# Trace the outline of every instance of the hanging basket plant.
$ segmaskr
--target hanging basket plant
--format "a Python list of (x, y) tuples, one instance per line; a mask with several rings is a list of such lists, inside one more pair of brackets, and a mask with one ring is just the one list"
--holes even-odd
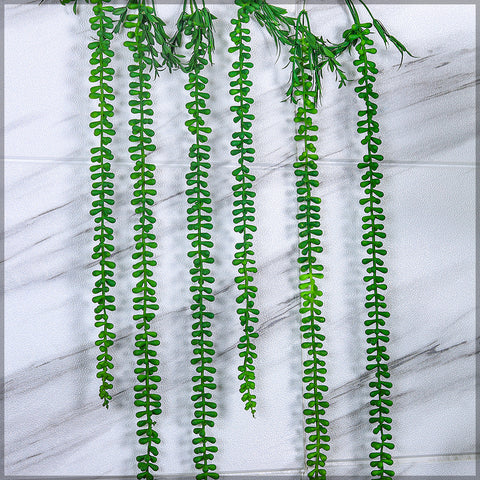
[[(130, 1), (122, 7), (109, 5), (109, 0), (91, 0), (90, 26), (95, 38), (87, 47), (90, 51), (90, 98), (96, 102), (90, 124), (95, 140), (91, 148), (91, 214), (94, 225), (93, 272), (94, 323), (98, 330), (97, 374), (100, 400), (107, 409), (112, 399), (114, 359), (110, 350), (115, 340), (115, 262), (111, 259), (115, 249), (115, 154), (110, 147), (115, 131), (115, 100), (120, 94), (111, 87), (114, 76), (112, 38), (123, 30), (128, 34), (123, 46), (130, 51), (128, 103), (130, 107), (131, 204), (135, 208), (136, 220), (132, 233), (134, 248), (131, 273), (134, 279), (132, 315), (136, 328), (134, 356), (136, 360), (134, 391), (139, 442), (144, 452), (137, 457), (139, 479), (152, 480), (159, 467), (157, 459), (160, 438), (155, 427), (161, 420), (161, 400), (158, 389), (162, 367), (156, 355), (162, 345), (151, 325), (159, 309), (153, 268), (157, 237), (153, 207), (156, 195), (155, 165), (149, 161), (149, 154), (155, 151), (153, 120), (155, 107), (150, 92), (154, 81), (161, 81), (162, 75), (177, 74), (190, 98), (185, 107), (189, 116), (184, 133), (192, 140), (187, 154), (191, 165), (185, 176), (185, 193), (188, 206), (185, 217), (188, 232), (191, 285), (191, 363), (195, 371), (192, 378), (193, 434), (192, 460), (199, 480), (219, 478), (214, 456), (221, 447), (215, 439), (216, 401), (215, 343), (212, 335), (215, 273), (213, 253), (215, 230), (209, 179), (212, 129), (208, 125), (210, 93), (205, 67), (213, 62), (216, 16), (199, 0), (184, 0), (182, 11), (175, 25), (166, 25), (153, 1)], [(252, 126), (256, 118), (251, 109), (256, 92), (249, 72), (254, 68), (249, 24), (255, 22), (267, 31), (278, 50), (284, 48), (289, 52), (290, 81), (284, 92), (293, 105), (297, 156), (292, 165), (292, 178), (297, 194), (299, 328), (302, 340), (305, 453), (305, 472), (310, 479), (325, 479), (328, 473), (327, 459), (330, 443), (328, 412), (328, 356), (324, 344), (323, 288), (322, 227), (320, 188), (321, 159), (317, 152), (318, 128), (314, 120), (320, 107), (323, 73), (334, 73), (338, 86), (348, 88), (349, 81), (342, 66), (351, 61), (359, 74), (355, 91), (363, 105), (358, 113), (357, 131), (365, 155), (357, 167), (362, 171), (358, 181), (364, 193), (360, 203), (364, 211), (361, 244), (365, 250), (365, 299), (366, 369), (375, 377), (370, 383), (370, 422), (373, 427), (370, 458), (372, 479), (391, 479), (393, 475), (390, 380), (386, 345), (389, 340), (385, 254), (385, 216), (382, 206), (381, 142), (376, 118), (379, 94), (373, 89), (376, 78), (374, 31), (386, 45), (390, 41), (402, 55), (409, 52), (359, 0), (372, 20), (363, 24), (352, 0), (344, 0), (354, 23), (345, 30), (339, 43), (327, 41), (314, 30), (305, 7), (293, 18), (285, 10), (261, 0), (236, 0), (231, 8), (230, 48), (231, 68), (228, 74), (234, 130), (230, 143), (231, 171), (234, 179), (232, 205), (235, 254), (232, 262), (237, 271), (235, 278), (237, 314), (223, 321), (240, 323), (242, 333), (238, 341), (238, 390), (245, 409), (255, 416), (257, 404), (255, 374), (257, 327), (261, 314), (257, 305), (255, 245), (255, 174), (251, 171), (257, 156)], [(72, 3), (76, 13), (78, 0), (59, 0), (63, 4)]]

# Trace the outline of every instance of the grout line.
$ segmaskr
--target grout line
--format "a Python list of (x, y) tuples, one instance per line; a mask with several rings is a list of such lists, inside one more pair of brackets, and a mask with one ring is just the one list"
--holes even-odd
[[(89, 165), (91, 161), (80, 158), (70, 157), (41, 157), (7, 156), (4, 159), (5, 162), (39, 163), (60, 164), (66, 165), (70, 164)], [(446, 168), (450, 167), (457, 168), (472, 168), (476, 167), (476, 162), (460, 162), (456, 163), (452, 162), (422, 162), (424, 163), (409, 162), (387, 161), (383, 160), (381, 163), (388, 166), (405, 167), (428, 167), (432, 168), (435, 167)], [(332, 166), (356, 166), (360, 159), (329, 159), (325, 158), (318, 160), (320, 168), (322, 164)], [(285, 162), (273, 164), (259, 162), (250, 168), (264, 169), (291, 168), (290, 162)], [(151, 162), (160, 168), (177, 168), (181, 167), (185, 168), (189, 168), (189, 163), (173, 163)], [(132, 162), (116, 161), (114, 165), (129, 166), (133, 165)], [(232, 163), (216, 163), (215, 167), (231, 167)]]
[[(468, 460), (472, 460), (479, 455), (474, 452), (469, 452), (467, 453), (439, 454), (404, 456), (394, 456), (393, 458), (396, 463), (405, 463), (409, 461), (416, 460), (418, 463), (426, 459), (433, 459), (437, 461), (456, 461), (465, 460), (464, 456)], [(254, 475), (298, 475), (303, 473), (303, 469), (283, 469), (236, 471), (231, 471), (221, 472), (222, 477), (228, 476), (245, 478)], [(362, 461), (368, 463), (372, 460), (369, 458), (362, 458), (360, 459), (349, 459), (327, 460), (327, 465), (341, 464), (348, 465), (355, 465)], [(184, 478), (185, 474), (172, 474), (167, 477), (176, 478)]]

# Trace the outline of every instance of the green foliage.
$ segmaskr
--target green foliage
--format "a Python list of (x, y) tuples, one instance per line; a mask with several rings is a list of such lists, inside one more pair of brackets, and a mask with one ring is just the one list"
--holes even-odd
[[(142, 34), (142, 41), (145, 47), (144, 56), (144, 61), (150, 68), (150, 72), (153, 68), (156, 78), (162, 69), (167, 68), (171, 71), (181, 66), (181, 56), (177, 55), (172, 51), (170, 38), (166, 33), (164, 28), (167, 24), (156, 14), (154, 3), (152, 7), (146, 5), (141, 1), (138, 14), (136, 31)], [(136, 7), (135, 1), (130, 0), (126, 6), (114, 9), (113, 13), (119, 17), (114, 28), (114, 33), (118, 33), (122, 26), (126, 25), (128, 14), (128, 10)], [(158, 60), (161, 56), (161, 62)], [(160, 48), (160, 53), (157, 49)], [(127, 44), (128, 48), (131, 47)]]
[(157, 248), (156, 238), (152, 230), (156, 220), (152, 210), (156, 193), (154, 173), (155, 165), (147, 162), (147, 156), (156, 149), (152, 139), (154, 132), (150, 127), (153, 122), (152, 101), (150, 97), (151, 77), (146, 70), (153, 60), (149, 56), (148, 33), (142, 26), (142, 18), (153, 12), (150, 6), (130, 4), (128, 8), (135, 12), (126, 14), (125, 26), (131, 30), (127, 33), (129, 40), (124, 44), (133, 54), (133, 63), (128, 68), (131, 79), (129, 86), (131, 112), (135, 117), (128, 122), (132, 127), (132, 133), (129, 138), (132, 145), (129, 149), (131, 160), (135, 162), (134, 171), (131, 175), (134, 185), (132, 204), (138, 217), (138, 222), (134, 227), (135, 251), (132, 256), (134, 261), (133, 276), (137, 282), (133, 290), (134, 295), (133, 318), (139, 331), (135, 337), (135, 347), (134, 354), (137, 358), (135, 372), (138, 384), (134, 386), (135, 394), (135, 405), (140, 409), (136, 412), (139, 443), (146, 446), (146, 453), (136, 457), (140, 472), (136, 478), (153, 479), (152, 471), (158, 471), (157, 460), (158, 450), (156, 446), (160, 440), (154, 428), (155, 422), (154, 418), (161, 413), (161, 399), (159, 394), (154, 393), (161, 379), (157, 373), (159, 362), (155, 348), (159, 345), (156, 332), (151, 329), (151, 323), (154, 319), (155, 311), (159, 309), (155, 293), (156, 282), (151, 278), (153, 274), (152, 269), (156, 264), (153, 251)]
[(97, 357), (97, 377), (101, 379), (99, 394), (104, 406), (108, 408), (111, 397), (109, 390), (113, 388), (112, 382), (114, 378), (110, 371), (113, 367), (112, 358), (108, 348), (112, 346), (115, 335), (112, 331), (114, 325), (109, 320), (109, 312), (115, 311), (114, 296), (110, 294), (110, 289), (116, 285), (113, 279), (115, 264), (110, 258), (114, 251), (113, 240), (113, 229), (110, 225), (116, 221), (112, 216), (114, 177), (110, 163), (114, 157), (108, 145), (112, 142), (112, 137), (115, 133), (111, 120), (114, 114), (113, 102), (114, 98), (113, 89), (108, 83), (113, 80), (114, 70), (109, 66), (113, 52), (110, 47), (113, 23), (109, 14), (112, 10), (111, 6), (104, 5), (108, 0), (95, 0), (90, 22), (91, 28), (96, 34), (98, 38), (87, 46), (91, 51), (90, 63), (92, 68), (89, 80), (94, 84), (90, 89), (90, 98), (98, 101), (97, 108), (90, 116), (93, 120), (89, 125), (98, 139), (98, 146), (91, 148), (91, 170), (92, 188), (91, 193), (94, 198), (90, 212), (95, 222), (94, 246), (92, 258), (100, 264), (93, 272), (93, 276), (97, 278), (93, 290), (93, 301), (96, 305), (95, 310), (95, 326), (101, 329), (98, 335), (99, 339), (94, 343), (99, 347), (100, 353)]
[(271, 5), (263, 0), (258, 0), (250, 3), (258, 5), (256, 6), (254, 14), (257, 21), (262, 27), (264, 27), (274, 40), (278, 53), (281, 45), (289, 45), (289, 35), (295, 25), (295, 19), (286, 15), (287, 11), (283, 8)]
[(208, 80), (199, 73), (209, 61), (204, 57), (213, 51), (212, 16), (205, 8), (199, 10), (195, 3), (190, 13), (185, 12), (186, 5), (177, 25), (179, 30), (175, 36), (175, 44), (179, 46), (183, 35), (190, 37), (185, 46), (193, 52), (185, 70), (188, 74), (188, 80), (185, 87), (192, 99), (185, 105), (191, 118), (184, 123), (194, 138), (194, 143), (190, 146), (189, 156), (192, 160), (190, 166), (190, 172), (186, 174), (188, 205), (188, 238), (191, 242), (192, 248), (187, 254), (193, 261), (193, 266), (190, 270), (192, 283), (190, 290), (193, 294), (193, 302), (191, 306), (193, 320), (192, 333), (193, 356), (191, 363), (195, 366), (196, 374), (192, 377), (194, 393), (191, 398), (194, 403), (194, 417), (192, 421), (194, 436), (194, 465), (199, 472), (196, 476), (197, 480), (217, 479), (219, 475), (213, 462), (215, 454), (218, 450), (215, 438), (210, 431), (214, 426), (214, 420), (217, 414), (212, 391), (216, 389), (214, 376), (216, 372), (213, 362), (215, 352), (211, 328), (214, 315), (208, 308), (208, 304), (214, 301), (212, 286), (214, 280), (209, 265), (215, 263), (210, 251), (214, 244), (211, 239), (212, 217), (211, 198), (207, 183), (210, 153), (207, 134), (211, 133), (211, 128), (206, 126), (203, 116), (211, 114), (206, 103), (210, 96), (205, 90)]
[(371, 400), (370, 423), (374, 424), (373, 433), (380, 438), (370, 444), (375, 452), (370, 453), (372, 472), (372, 477), (389, 480), (395, 475), (391, 468), (393, 461), (391, 454), (386, 451), (394, 448), (390, 432), (392, 419), (389, 415), (392, 402), (389, 398), (392, 384), (389, 380), (388, 361), (385, 344), (389, 341), (389, 333), (385, 320), (390, 317), (383, 292), (388, 288), (383, 275), (388, 271), (381, 257), (387, 254), (382, 241), (386, 236), (383, 223), (385, 218), (381, 204), (383, 193), (380, 189), (380, 183), (383, 176), (378, 170), (379, 163), (384, 157), (377, 151), (382, 140), (378, 137), (379, 125), (374, 119), (377, 112), (377, 104), (373, 101), (379, 97), (372, 87), (378, 72), (374, 61), (369, 57), (376, 53), (373, 40), (369, 38), (371, 23), (355, 23), (352, 28), (352, 32), (359, 37), (356, 46), (358, 58), (353, 62), (360, 74), (359, 86), (354, 89), (365, 104), (365, 109), (358, 112), (361, 119), (357, 123), (357, 131), (364, 136), (361, 143), (366, 146), (368, 153), (364, 155), (363, 160), (357, 167), (365, 171), (360, 184), (366, 194), (360, 201), (365, 213), (362, 227), (364, 231), (362, 245), (367, 248), (367, 255), (361, 262), (367, 266), (367, 275), (363, 278), (367, 285), (366, 306), (369, 318), (365, 322), (368, 347), (367, 352), (367, 370), (373, 372), (375, 379), (369, 383)]
[[(198, 8), (195, 0), (191, 5), (191, 12), (187, 13), (185, 4), (182, 12), (177, 21), (177, 29), (170, 42), (174, 49), (181, 46), (183, 34), (191, 39), (185, 45), (186, 49), (191, 49), (191, 56), (186, 65), (181, 65), (182, 70), (186, 72), (200, 71), (208, 62), (212, 63), (212, 55), (215, 48), (214, 37), (213, 22), (216, 18), (206, 7)], [(208, 54), (208, 60), (204, 57)]]
[(252, 48), (247, 44), (250, 40), (250, 30), (246, 27), (253, 9), (247, 2), (236, 0), (239, 7), (236, 18), (230, 20), (234, 28), (230, 35), (235, 46), (228, 48), (230, 53), (238, 52), (238, 59), (234, 61), (229, 75), (232, 80), (230, 94), (234, 96), (235, 105), (229, 108), (235, 113), (234, 122), (238, 124), (238, 129), (233, 135), (231, 155), (238, 156), (238, 166), (233, 172), (236, 182), (233, 186), (234, 204), (233, 212), (235, 225), (234, 230), (242, 235), (242, 241), (235, 244), (236, 251), (233, 265), (238, 266), (238, 276), (234, 279), (240, 294), (235, 301), (242, 305), (237, 310), (243, 330), (238, 346), (243, 363), (239, 367), (240, 392), (246, 409), (255, 415), (256, 397), (253, 393), (255, 386), (254, 360), (257, 356), (253, 340), (259, 336), (254, 330), (254, 326), (258, 321), (258, 310), (254, 305), (257, 289), (253, 284), (254, 276), (257, 270), (253, 256), (253, 234), (256, 230), (254, 214), (255, 213), (254, 202), (255, 193), (252, 188), (255, 177), (246, 163), (254, 163), (254, 151), (251, 128), (254, 115), (249, 112), (254, 99), (248, 96), (252, 83), (248, 78), (249, 70), (253, 65), (250, 52)]
[(320, 299), (322, 293), (317, 282), (323, 278), (323, 267), (317, 260), (317, 255), (322, 252), (320, 237), (322, 233), (320, 226), (320, 198), (315, 195), (315, 188), (319, 186), (317, 164), (318, 157), (314, 143), (319, 139), (315, 133), (319, 127), (314, 125), (311, 116), (317, 113), (315, 102), (318, 96), (317, 91), (318, 83), (314, 82), (316, 64), (312, 57), (311, 47), (306, 33), (309, 29), (307, 12), (303, 11), (298, 15), (297, 41), (291, 49), (291, 62), (295, 70), (292, 75), (293, 83), (292, 99), (297, 106), (295, 119), (298, 129), (295, 139), (301, 147), (301, 153), (294, 164), (299, 210), (297, 215), (299, 235), (299, 254), (298, 262), (300, 266), (299, 287), (301, 299), (300, 312), (302, 317), (300, 330), (303, 338), (302, 346), (308, 358), (303, 363), (303, 379), (306, 389), (304, 396), (307, 405), (303, 412), (305, 417), (305, 430), (308, 440), (306, 444), (306, 461), (309, 478), (324, 479), (326, 474), (325, 468), (326, 456), (322, 451), (328, 451), (330, 438), (327, 434), (328, 421), (323, 417), (329, 404), (324, 398), (324, 392), (328, 391), (325, 381), (325, 357), (328, 353), (323, 347), (324, 336), (321, 332), (321, 325), (325, 320), (320, 311), (323, 303)]
[[(92, 272), (96, 279), (93, 294), (96, 327), (101, 328), (96, 343), (100, 350), (97, 367), (103, 405), (108, 407), (113, 385), (111, 346), (115, 337), (109, 315), (116, 308), (110, 290), (115, 286), (113, 254), (113, 174), (110, 163), (114, 158), (109, 146), (115, 133), (112, 122), (114, 94), (109, 82), (113, 80), (111, 39), (123, 27), (129, 29), (125, 45), (133, 54), (133, 63), (129, 67), (132, 120), (129, 153), (135, 165), (131, 175), (134, 185), (132, 204), (138, 217), (134, 230), (133, 276), (135, 280), (133, 307), (136, 325), (135, 348), (137, 383), (134, 388), (139, 442), (147, 451), (138, 457), (139, 479), (153, 480), (157, 465), (159, 437), (154, 428), (156, 416), (161, 413), (161, 398), (156, 392), (160, 380), (156, 349), (160, 343), (150, 325), (158, 308), (152, 271), (157, 244), (154, 232), (155, 165), (147, 162), (148, 155), (155, 151), (150, 76), (147, 70), (157, 76), (161, 69), (181, 70), (189, 75), (185, 87), (192, 100), (185, 105), (191, 117), (185, 124), (194, 139), (189, 151), (190, 169), (186, 176), (188, 204), (188, 238), (191, 242), (191, 268), (193, 364), (197, 373), (192, 377), (194, 412), (193, 427), (194, 461), (198, 480), (218, 479), (213, 455), (218, 451), (212, 431), (217, 414), (213, 394), (216, 387), (213, 360), (215, 352), (211, 328), (214, 315), (209, 309), (214, 299), (212, 284), (212, 203), (207, 181), (210, 164), (209, 128), (203, 118), (209, 115), (207, 85), (209, 80), (201, 72), (212, 59), (215, 46), (213, 25), (216, 18), (205, 6), (199, 7), (196, 0), (185, 0), (173, 37), (168, 36), (163, 21), (145, 0), (128, 0), (125, 6), (115, 8), (105, 5), (110, 0), (85, 0), (94, 5), (90, 24), (97, 37), (88, 45), (91, 52), (90, 98), (99, 101), (90, 125), (99, 143), (91, 150), (92, 208), (90, 212), (95, 222), (93, 259), (100, 265)], [(237, 17), (232, 20), (232, 46), (228, 52), (238, 54), (229, 74), (235, 124), (239, 125), (231, 141), (231, 155), (238, 158), (238, 165), (234, 170), (234, 229), (240, 236), (233, 263), (239, 269), (235, 281), (240, 294), (236, 299), (243, 332), (238, 346), (243, 363), (239, 367), (240, 390), (245, 408), (255, 414), (255, 340), (259, 313), (254, 304), (257, 288), (252, 284), (257, 270), (253, 256), (253, 234), (256, 230), (253, 184), (256, 179), (248, 166), (254, 162), (251, 104), (249, 72), (252, 67), (249, 22), (252, 17), (272, 36), (278, 52), (282, 44), (290, 47), (292, 75), (287, 95), (295, 105), (296, 141), (302, 152), (294, 163), (297, 190), (299, 243), (299, 279), (302, 346), (306, 358), (303, 365), (307, 475), (311, 479), (325, 479), (326, 453), (329, 449), (328, 421), (324, 418), (328, 404), (323, 395), (327, 392), (324, 341), (319, 282), (323, 277), (323, 267), (316, 258), (321, 254), (320, 201), (314, 190), (319, 186), (316, 147), (318, 127), (312, 122), (321, 96), (321, 79), (325, 67), (336, 74), (340, 88), (348, 82), (338, 58), (344, 52), (354, 50), (359, 57), (353, 62), (361, 76), (355, 91), (366, 106), (358, 114), (357, 130), (367, 151), (358, 167), (364, 171), (361, 183), (365, 195), (359, 202), (364, 207), (362, 245), (366, 248), (365, 264), (366, 301), (367, 369), (376, 379), (370, 382), (370, 420), (376, 440), (371, 443), (371, 476), (381, 480), (391, 480), (393, 473), (391, 422), (390, 377), (386, 347), (390, 337), (385, 322), (390, 315), (385, 300), (384, 227), (379, 165), (384, 158), (378, 151), (380, 144), (376, 99), (379, 95), (372, 89), (378, 72), (372, 57), (376, 52), (370, 34), (374, 28), (386, 45), (391, 42), (402, 55), (411, 53), (372, 14), (363, 1), (359, 0), (371, 17), (372, 23), (362, 23), (352, 0), (345, 1), (355, 23), (343, 33), (343, 42), (334, 45), (313, 33), (305, 9), (295, 18), (288, 16), (285, 9), (270, 5), (264, 0), (236, 0)], [(185, 36), (188, 60), (176, 52)], [(77, 12), (77, 0), (59, 0), (62, 5), (73, 4), (73, 12)], [(118, 17), (115, 25), (110, 15)]]

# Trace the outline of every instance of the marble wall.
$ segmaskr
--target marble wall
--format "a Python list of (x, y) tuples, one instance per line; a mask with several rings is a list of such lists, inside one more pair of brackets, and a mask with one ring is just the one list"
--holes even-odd
[[(129, 53), (116, 48), (117, 133), (115, 140), (117, 297), (114, 398), (107, 412), (97, 398), (91, 274), (92, 222), (90, 217), (89, 150), (93, 140), (87, 124), (93, 104), (88, 98), (89, 5), (82, 5), (76, 17), (69, 7), (47, 4), (5, 5), (5, 474), (10, 475), (136, 475), (136, 446), (133, 399), (133, 343), (131, 258), (134, 211), (129, 203), (131, 191), (128, 134), (127, 71)], [(381, 130), (384, 179), (391, 342), (392, 410), (396, 475), (474, 475), (475, 469), (475, 5), (388, 5), (372, 4), (374, 15), (415, 54), (399, 68), (400, 54), (391, 46), (384, 50), (379, 39), (377, 90), (380, 94), (378, 118)], [(218, 418), (216, 432), (219, 448), (216, 460), (221, 473), (286, 474), (298, 479), (303, 469), (302, 391), (296, 255), (295, 190), (292, 162), (295, 157), (293, 107), (282, 101), (289, 76), (286, 51), (277, 56), (272, 40), (257, 26), (252, 26), (256, 165), (257, 223), (256, 246), (260, 313), (257, 373), (257, 419), (242, 411), (237, 376), (239, 325), (235, 317), (233, 251), (230, 137), (233, 129), (227, 80), (230, 6), (211, 4), (217, 18), (217, 49), (210, 69), (212, 165), (210, 179), (214, 208), (215, 316)], [(351, 85), (339, 91), (332, 76), (325, 76), (323, 103), (315, 120), (319, 126), (320, 171), (325, 277), (322, 283), (325, 305), (331, 447), (327, 471), (332, 475), (369, 475), (368, 446), (372, 438), (368, 422), (369, 378), (365, 370), (364, 301), (359, 174), (356, 164), (363, 154), (355, 124), (359, 104)], [(189, 141), (182, 124), (187, 118), (181, 74), (164, 74), (154, 83), (157, 197), (155, 208), (159, 246), (156, 255), (160, 311), (153, 325), (160, 335), (162, 414), (157, 424), (160, 437), (159, 473), (166, 475), (193, 473), (189, 398), (191, 389), (189, 290), (184, 187)], [(351, 24), (345, 5), (313, 3), (310, 9), (315, 30), (333, 41)], [(162, 5), (160, 11), (171, 24), (179, 14), (180, 5)], [(349, 78), (357, 78), (352, 66), (346, 65)], [(300, 7), (286, 5), (292, 13)]]

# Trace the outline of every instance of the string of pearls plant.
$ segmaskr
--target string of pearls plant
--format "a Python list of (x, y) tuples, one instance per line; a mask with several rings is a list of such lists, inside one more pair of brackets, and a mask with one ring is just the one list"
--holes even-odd
[[(90, 125), (96, 142), (91, 148), (92, 218), (94, 222), (93, 273), (94, 320), (97, 328), (99, 395), (103, 405), (108, 408), (114, 387), (112, 347), (115, 339), (115, 262), (110, 259), (115, 249), (114, 238), (115, 208), (114, 200), (115, 156), (109, 146), (114, 135), (114, 103), (117, 96), (110, 84), (114, 78), (112, 38), (125, 28), (128, 38), (123, 46), (131, 52), (129, 103), (132, 115), (129, 153), (132, 161), (132, 200), (137, 218), (132, 234), (134, 245), (132, 272), (135, 282), (132, 315), (138, 331), (135, 337), (136, 378), (135, 393), (138, 441), (145, 452), (137, 457), (139, 479), (152, 480), (159, 467), (157, 461), (160, 438), (154, 426), (161, 420), (161, 398), (157, 392), (162, 368), (156, 356), (161, 344), (151, 324), (158, 312), (153, 256), (157, 245), (153, 209), (156, 193), (155, 165), (148, 162), (148, 154), (155, 151), (153, 123), (152, 74), (161, 81), (160, 71), (184, 75), (184, 87), (192, 98), (185, 106), (190, 117), (184, 124), (193, 141), (189, 150), (190, 170), (185, 174), (188, 209), (185, 217), (191, 249), (186, 253), (191, 261), (191, 362), (195, 369), (191, 399), (194, 409), (192, 458), (197, 480), (218, 479), (215, 455), (220, 447), (215, 439), (216, 400), (215, 342), (212, 335), (215, 271), (212, 253), (215, 217), (208, 183), (211, 147), (207, 139), (212, 130), (206, 123), (209, 113), (208, 79), (202, 71), (212, 60), (215, 48), (215, 17), (202, 0), (185, 0), (176, 25), (167, 26), (153, 0), (130, 0), (122, 7), (110, 5), (108, 0), (87, 0), (91, 5), (90, 25), (96, 39), (87, 45), (91, 52), (90, 98), (97, 102)], [(350, 60), (360, 73), (355, 91), (364, 105), (359, 112), (358, 130), (365, 153), (357, 167), (364, 172), (359, 181), (365, 196), (359, 201), (364, 210), (362, 245), (365, 249), (366, 285), (365, 319), (367, 350), (366, 369), (372, 373), (370, 422), (374, 427), (370, 454), (372, 479), (390, 480), (394, 475), (392, 453), (390, 378), (386, 348), (389, 338), (385, 273), (385, 215), (382, 208), (380, 139), (377, 115), (379, 94), (372, 89), (378, 70), (373, 59), (376, 52), (372, 33), (376, 32), (386, 45), (391, 42), (402, 55), (411, 53), (374, 16), (361, 0), (372, 22), (362, 23), (353, 0), (344, 0), (354, 24), (345, 30), (340, 43), (329, 42), (313, 30), (305, 5), (296, 18), (289, 16), (286, 10), (261, 0), (235, 0), (231, 10), (231, 69), (229, 73), (232, 101), (231, 110), (236, 127), (231, 142), (234, 230), (237, 240), (233, 264), (237, 269), (237, 318), (243, 331), (239, 341), (238, 387), (245, 409), (255, 415), (257, 403), (255, 392), (256, 329), (261, 313), (256, 306), (254, 234), (256, 230), (254, 176), (251, 169), (256, 157), (252, 127), (256, 116), (249, 110), (254, 102), (254, 85), (248, 74), (254, 68), (249, 23), (256, 22), (269, 33), (277, 49), (287, 48), (290, 54), (291, 77), (285, 95), (294, 105), (298, 156), (292, 164), (298, 201), (299, 328), (302, 336), (304, 397), (305, 471), (310, 479), (325, 479), (328, 472), (327, 459), (329, 444), (327, 354), (322, 324), (328, 321), (322, 314), (322, 225), (319, 183), (321, 160), (316, 152), (318, 128), (312, 118), (318, 112), (323, 72), (334, 72), (339, 87), (346, 87), (349, 81), (342, 66)], [(78, 0), (59, 0), (63, 4), (72, 4), (76, 14)]]

